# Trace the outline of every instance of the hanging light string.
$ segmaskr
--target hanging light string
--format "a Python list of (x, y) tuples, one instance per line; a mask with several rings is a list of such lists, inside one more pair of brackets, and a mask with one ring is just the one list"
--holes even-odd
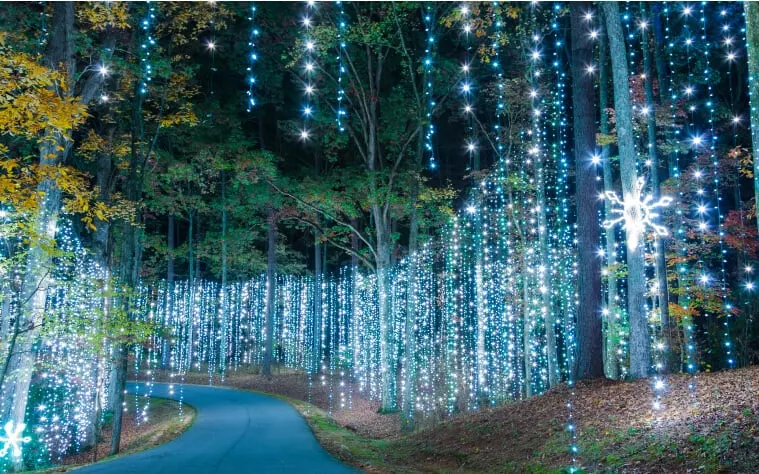
[[(678, 98), (681, 103), (693, 94), (692, 79), (692, 54), (691, 49), (692, 41), (689, 20), (691, 8), (687, 6), (680, 11), (684, 19), (681, 35), (685, 38), (687, 73), (682, 89), (676, 86), (674, 73), (670, 82), (671, 98), (671, 111), (676, 145), (674, 153), (676, 164), (674, 171), (677, 183), (679, 205), (676, 211), (680, 218), (679, 229), (676, 234), (680, 239), (682, 261), (678, 266), (679, 275), (678, 281), (685, 289), (685, 302), (683, 308), (687, 316), (684, 322), (687, 342), (686, 349), (687, 358), (686, 363), (686, 369), (690, 375), (688, 387), (690, 393), (691, 403), (695, 403), (698, 366), (696, 358), (695, 324), (691, 306), (692, 300), (690, 288), (692, 281), (687, 262), (688, 252), (687, 247), (686, 218), (683, 210), (686, 200), (682, 177), (682, 171), (680, 163), (681, 132), (677, 125), (677, 110)], [(672, 39), (668, 44), (669, 49), (670, 69), (674, 71), (675, 65), (673, 58), (673, 51), (676, 43)], [(671, 8), (667, 4), (665, 8), (667, 31), (671, 36), (670, 15)], [(685, 129), (689, 131), (692, 123), (685, 123)], [(702, 267), (703, 263), (699, 258), (698, 267)]]
[(435, 34), (435, 20), (433, 16), (433, 11), (431, 3), (425, 3), (422, 13), (426, 36), (425, 51), (425, 55), (423, 63), (424, 96), (426, 107), (426, 115), (427, 123), (425, 129), (424, 142), (424, 146), (428, 159), (428, 168), (434, 171), (438, 165), (436, 159), (434, 143), (435, 126), (433, 119), (433, 114), (435, 105), (434, 96), (434, 57), (436, 41)]
[(260, 32), (255, 23), (256, 17), (257, 7), (254, 3), (249, 10), (248, 20), (251, 26), (248, 44), (248, 65), (246, 68), (246, 80), (248, 87), (246, 105), (246, 111), (251, 112), (253, 108), (257, 106), (255, 91), (256, 84), (255, 67), (259, 57), (257, 47), (257, 43)]
[(215, 63), (215, 53), (217, 48), (216, 33), (216, 21), (217, 5), (215, 1), (211, 1), (210, 6), (212, 10), (211, 17), (209, 21), (211, 28), (211, 38), (206, 44), (208, 50), (211, 56), (211, 60), (209, 84), (209, 95), (212, 96), (215, 94), (214, 87), (214, 78), (216, 70)]
[(142, 70), (142, 76), (140, 82), (139, 92), (143, 95), (148, 92), (148, 88), (152, 80), (153, 70), (150, 60), (151, 51), (156, 45), (156, 41), (152, 33), (152, 27), (153, 23), (156, 18), (156, 9), (151, 2), (146, 2), (147, 6), (147, 10), (146, 15), (141, 22), (141, 27), (144, 37), (140, 47), (140, 52), (139, 56)]
[(317, 67), (315, 62), (316, 48), (316, 43), (312, 35), (314, 24), (314, 18), (315, 2), (309, 0), (306, 4), (302, 22), (303, 30), (302, 41), (304, 62), (302, 63), (304, 83), (304, 102), (301, 112), (303, 119), (303, 126), (299, 133), (300, 140), (306, 142), (310, 137), (311, 133), (309, 129), (314, 112), (314, 106), (312, 101), (315, 91), (315, 75)]
[[(501, 61), (501, 43), (503, 36), (503, 17), (500, 4), (493, 1), (493, 19), (495, 31), (495, 37), (493, 45), (494, 55), (492, 66), (496, 75), (497, 98), (496, 115), (496, 122), (494, 126), (496, 149), (495, 178), (482, 182), (483, 191), (489, 197), (485, 204), (489, 210), (493, 207), (493, 217), (488, 220), (489, 226), (496, 228), (487, 235), (483, 232), (488, 251), (488, 265), (486, 269), (486, 278), (491, 284), (491, 297), (496, 301), (500, 301), (503, 297), (501, 292), (503, 283), (496, 280), (495, 276), (503, 273), (500, 265), (504, 258), (502, 246), (491, 238), (507, 240), (506, 234), (499, 232), (503, 226), (504, 214), (503, 184), (509, 173), (509, 160), (505, 160), (503, 154), (504, 149), (502, 124), (505, 111), (505, 89), (503, 69)], [(498, 375), (491, 383), (490, 392), (502, 392), (506, 387), (509, 361), (508, 350), (508, 339), (502, 335), (508, 334), (508, 329), (504, 321), (505, 312), (498, 307), (494, 307), (489, 316), (491, 334), (490, 351), (488, 358), (489, 372), (494, 372)], [(491, 406), (496, 403), (495, 397), (491, 396)]]
[[(725, 354), (725, 359), (728, 368), (734, 368), (735, 364), (734, 350), (730, 334), (730, 319), (734, 308), (728, 297), (726, 273), (726, 263), (727, 251), (724, 240), (725, 235), (721, 207), (722, 196), (720, 190), (719, 160), (716, 150), (718, 143), (718, 137), (715, 126), (715, 98), (711, 78), (712, 74), (711, 65), (711, 54), (712, 44), (707, 31), (707, 2), (703, 1), (701, 7), (702, 38), (705, 42), (704, 54), (705, 58), (705, 81), (707, 85), (708, 99), (706, 103), (709, 114), (710, 140), (710, 158), (713, 169), (713, 183), (714, 209), (717, 222), (717, 233), (719, 245), (720, 285), (720, 296), (722, 300), (725, 317), (722, 323), (723, 329), (723, 342)], [(731, 51), (726, 59), (731, 63), (736, 59)]]
[(461, 67), (462, 73), (461, 91), (463, 96), (463, 111), (466, 117), (467, 123), (467, 127), (466, 150), (469, 158), (468, 169), (473, 169), (477, 148), (473, 124), (473, 85), (471, 79), (471, 60), (470, 56), (471, 44), (471, 36), (473, 27), (469, 17), (471, 12), (468, 5), (465, 3), (460, 7), (460, 12), (463, 24), (462, 28), (465, 38), (465, 58)]
[(338, 54), (336, 59), (338, 68), (337, 75), (337, 96), (336, 119), (337, 129), (339, 133), (345, 132), (345, 128), (343, 122), (347, 113), (343, 105), (343, 100), (345, 96), (345, 90), (343, 84), (343, 77), (345, 73), (345, 69), (343, 61), (344, 51), (347, 45), (345, 37), (345, 33), (347, 28), (347, 22), (344, 10), (344, 6), (342, 1), (337, 1), (336, 5), (339, 10), (338, 15), (337, 38), (337, 48)]
[[(663, 362), (667, 349), (663, 343), (661, 331), (665, 329), (661, 326), (659, 336), (659, 341), (655, 341), (656, 335), (655, 327), (651, 332), (654, 345), (654, 351), (655, 375), (653, 379), (654, 398), (653, 407), (658, 410), (662, 405), (663, 392), (666, 385), (664, 378), (664, 366)], [(653, 80), (653, 66), (650, 52), (643, 50), (643, 72), (641, 76), (643, 86), (647, 91), (649, 86), (653, 88), (651, 84)], [(650, 48), (647, 36), (647, 30), (651, 23), (646, 16), (645, 7), (641, 2), (640, 7), (640, 18), (638, 24), (641, 48)], [(653, 167), (658, 167), (658, 162), (650, 159), (650, 154), (656, 146), (655, 135), (647, 134), (649, 155), (646, 163), (651, 174), (659, 172)], [(650, 114), (656, 114), (656, 104), (647, 94), (645, 106), (640, 110), (645, 119)], [(656, 252), (666, 252), (666, 248), (661, 244), (661, 240), (655, 236), (650, 248), (653, 253), (653, 261), (655, 266)], [(665, 275), (664, 279), (666, 282), (666, 268), (664, 268)], [(647, 109), (651, 101), (651, 110)], [(658, 274), (655, 282), (658, 284)], [(660, 310), (661, 312), (661, 301), (659, 301)], [(652, 196), (656, 192), (652, 189)], [(652, 187), (655, 183), (651, 180)], [(654, 273), (659, 273), (657, 268)], [(652, 126), (647, 122), (648, 127)], [(659, 291), (667, 291), (664, 289)]]
[[(756, 285), (753, 280), (753, 267), (747, 263), (748, 259), (745, 247), (744, 245), (742, 251), (744, 267), (739, 270), (743, 273), (744, 281), (743, 288), (747, 295), (751, 293), (756, 289)], [(738, 134), (737, 130), (743, 121), (743, 117), (738, 114), (736, 109), (733, 119), (734, 135), (734, 146), (737, 146)], [(744, 7), (741, 12), (742, 20), (740, 31), (742, 35), (742, 44), (746, 45), (746, 12)], [(744, 225), (743, 213), (744, 211), (743, 203), (740, 194), (740, 188), (738, 184), (738, 188), (737, 198), (738, 202), (741, 227), (742, 229)], [(732, 45), (734, 41), (731, 36), (727, 36), (723, 42), (727, 47)], [(755, 100), (749, 92), (750, 103)], [(749, 83), (757, 79), (749, 77)], [(751, 123), (749, 127), (755, 127), (757, 124)], [(749, 298), (747, 298), (746, 305), (750, 304)], [(748, 60), (748, 51), (745, 50), (746, 57)], [(731, 88), (731, 98), (733, 96)], [(733, 107), (735, 110), (735, 103)], [(749, 91), (751, 88), (749, 85)]]
[[(694, 212), (698, 223), (698, 230), (700, 237), (700, 244), (703, 248), (708, 245), (706, 236), (709, 228), (709, 212), (711, 208), (704, 183), (705, 173), (697, 165), (693, 175), (697, 184), (696, 198), (698, 203)], [(692, 69), (692, 51), (695, 47), (696, 42), (693, 33), (690, 29), (689, 20), (693, 12), (693, 7), (687, 5), (681, 10), (685, 20), (686, 36), (685, 42), (686, 46), (688, 70), (688, 84), (685, 90), (686, 99), (693, 100), (697, 92), (693, 84), (695, 74)], [(697, 130), (695, 124), (696, 106), (692, 104), (686, 107), (689, 114), (689, 144), (695, 159), (705, 144), (705, 140), (700, 130)], [(699, 252), (698, 263), (699, 272), (698, 283), (704, 290), (704, 295), (708, 298), (707, 289), (712, 280), (703, 256), (703, 252)], [(705, 28), (705, 15), (702, 7), (700, 20), (702, 34), (702, 38), (706, 43)], [(705, 84), (709, 79), (709, 71), (707, 62), (704, 72)], [(709, 319), (712, 315), (703, 307), (705, 321)], [(708, 47), (704, 47), (705, 59), (708, 61)]]

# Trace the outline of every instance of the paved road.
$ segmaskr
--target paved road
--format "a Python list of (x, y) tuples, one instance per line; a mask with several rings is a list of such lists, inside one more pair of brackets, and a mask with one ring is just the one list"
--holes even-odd
[[(196, 421), (182, 436), (170, 442), (149, 450), (76, 470), (77, 474), (119, 474), (136, 473), (145, 474), (236, 473), (275, 473), (279, 474), (324, 473), (346, 474), (356, 472), (330, 456), (318, 443), (304, 419), (289, 404), (274, 398), (254, 393), (222, 388), (184, 385), (183, 400), (197, 410)], [(167, 384), (154, 384), (153, 396), (176, 399), (178, 392), (170, 396)], [(129, 384), (128, 390), (144, 393), (144, 384)]]

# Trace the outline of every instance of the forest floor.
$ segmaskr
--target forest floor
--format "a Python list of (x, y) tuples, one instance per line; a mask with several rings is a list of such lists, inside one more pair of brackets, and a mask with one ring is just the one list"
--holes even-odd
[[(302, 413), (325, 448), (338, 458), (367, 472), (377, 473), (446, 472), (566, 472), (571, 464), (569, 437), (566, 430), (570, 393), (565, 385), (555, 387), (543, 395), (470, 414), (462, 414), (406, 435), (401, 433), (399, 415), (378, 413), (379, 405), (353, 394), (351, 410), (327, 410), (335, 404), (327, 389), (311, 388), (302, 374), (280, 373), (269, 378), (254, 374), (234, 373), (227, 377), (223, 385), (273, 394), (286, 399)], [(662, 473), (759, 473), (759, 366), (731, 371), (699, 375), (694, 379), (687, 375), (667, 375), (661, 410), (653, 411), (653, 390), (650, 380), (627, 382), (596, 380), (578, 384), (573, 397), (579, 449), (577, 464), (585, 472)], [(209, 383), (208, 373), (186, 376), (186, 383)]]
[[(163, 444), (176, 438), (192, 425), (196, 413), (192, 407), (186, 404), (182, 406), (182, 418), (178, 417), (179, 405), (176, 401), (159, 398), (151, 398), (147, 421), (138, 424), (136, 419), (135, 400), (135, 395), (128, 394), (125, 399), (129, 408), (123, 420), (121, 443), (121, 451), (115, 458), (138, 452)], [(81, 452), (63, 457), (56, 466), (40, 471), (46, 473), (67, 472), (88, 464), (92, 463), (93, 449), (88, 449)], [(97, 461), (114, 458), (107, 455), (110, 448), (110, 424), (106, 423), (102, 430), (103, 438), (99, 440), (97, 447)], [(140, 396), (141, 403), (144, 398)]]

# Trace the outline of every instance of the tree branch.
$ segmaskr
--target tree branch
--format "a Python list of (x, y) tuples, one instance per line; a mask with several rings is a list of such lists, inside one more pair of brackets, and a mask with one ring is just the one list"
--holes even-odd
[(266, 179), (265, 181), (276, 191), (282, 195), (290, 198), (305, 207), (319, 213), (338, 224), (346, 227), (356, 234), (359, 239), (366, 244), (376, 260), (377, 255), (373, 245), (368, 240), (359, 230), (349, 223), (344, 221), (326, 210), (319, 208), (284, 190), (277, 186), (273, 181)]

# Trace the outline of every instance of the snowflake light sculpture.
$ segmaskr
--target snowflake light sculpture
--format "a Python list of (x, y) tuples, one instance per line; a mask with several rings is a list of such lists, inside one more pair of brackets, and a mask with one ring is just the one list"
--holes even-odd
[(21, 457), (22, 451), (21, 444), (30, 442), (31, 438), (28, 436), (23, 437), (21, 436), (27, 424), (20, 423), (14, 427), (14, 421), (9, 421), (4, 426), (4, 435), (0, 436), (0, 441), (3, 445), (2, 449), (0, 449), (0, 458), (3, 458), (7, 456), (9, 452), (13, 458), (17, 458)]
[(668, 235), (667, 228), (654, 222), (661, 215), (655, 211), (659, 208), (668, 207), (673, 201), (673, 197), (665, 196), (654, 202), (654, 198), (652, 194), (643, 195), (642, 191), (646, 182), (643, 177), (639, 177), (635, 184), (631, 199), (620, 199), (616, 193), (609, 191), (604, 193), (605, 198), (610, 200), (613, 206), (612, 211), (613, 217), (603, 222), (604, 227), (611, 228), (621, 222), (627, 233), (627, 240), (628, 248), (636, 248), (639, 242), (641, 234), (645, 232), (646, 227), (650, 227), (657, 235), (664, 236)]

